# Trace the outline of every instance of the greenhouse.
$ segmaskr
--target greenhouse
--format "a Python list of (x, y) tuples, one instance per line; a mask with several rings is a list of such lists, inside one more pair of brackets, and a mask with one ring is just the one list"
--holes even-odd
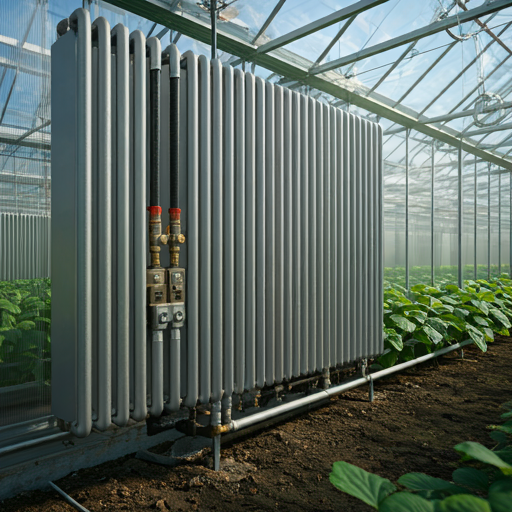
[(511, 391), (512, 266), (512, 0), (64, 0), (0, 0), (0, 510), (7, 510), (240, 510), (240, 506), (261, 510), (512, 511)]

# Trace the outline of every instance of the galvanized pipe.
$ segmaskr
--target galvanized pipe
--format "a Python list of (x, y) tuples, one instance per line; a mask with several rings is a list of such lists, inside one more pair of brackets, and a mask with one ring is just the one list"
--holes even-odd
[(116, 295), (117, 331), (116, 335), (117, 343), (116, 353), (117, 361), (116, 401), (115, 413), (112, 419), (117, 426), (126, 426), (130, 416), (129, 356), (130, 278), (130, 252), (129, 248), (130, 232), (129, 226), (130, 208), (129, 143), (129, 96), (128, 92), (129, 72), (129, 32), (127, 27), (119, 24), (113, 28), (111, 33), (115, 52), (115, 96), (116, 100), (115, 111), (116, 118), (115, 167), (117, 201), (116, 222), (116, 276), (117, 280)]
[(406, 362), (339, 385), (293, 401), (288, 403), (265, 410), (237, 420), (232, 420), (229, 426), (229, 431), (234, 432), (294, 410), (309, 405), (319, 402), (365, 384), (369, 384), (370, 378), (374, 381), (384, 377), (408, 368), (453, 351), (473, 343), (471, 339), (439, 350), (421, 357)]
[(105, 18), (100, 17), (96, 19), (92, 25), (92, 35), (98, 40), (97, 74), (98, 86), (96, 109), (97, 129), (97, 160), (93, 169), (96, 174), (98, 215), (97, 252), (97, 340), (98, 387), (97, 400), (97, 419), (93, 425), (100, 430), (106, 430), (111, 424), (111, 340), (112, 324), (111, 269), (112, 265), (111, 200), (111, 128), (111, 44), (110, 27)]
[(132, 136), (134, 185), (133, 218), (134, 241), (133, 248), (134, 282), (134, 359), (136, 363), (134, 367), (134, 399), (132, 416), (137, 422), (145, 419), (147, 411), (146, 356), (146, 254), (147, 247), (146, 234), (146, 48), (144, 35), (139, 29), (130, 34), (130, 41), (134, 55), (133, 62), (133, 132)]
[(91, 78), (92, 74), (91, 55), (91, 26), (89, 12), (83, 9), (76, 9), (70, 17), (70, 25), (77, 33), (77, 67), (78, 73), (77, 82), (78, 86), (77, 95), (77, 144), (77, 230), (79, 234), (77, 242), (77, 347), (77, 420), (71, 424), (71, 431), (78, 437), (85, 437), (90, 433), (92, 425), (92, 271), (92, 121), (91, 115), (92, 107), (91, 95), (92, 91)]

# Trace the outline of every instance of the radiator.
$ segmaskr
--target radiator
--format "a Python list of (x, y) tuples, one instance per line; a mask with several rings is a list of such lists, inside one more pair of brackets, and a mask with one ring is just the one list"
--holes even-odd
[(43, 215), (39, 215), (4, 213), (0, 213), (0, 246), (2, 250), (2, 257), (0, 261), (0, 281), (23, 279), (45, 278), (50, 276), (50, 217)]
[[(186, 240), (181, 249), (180, 265), (186, 269), (186, 324), (180, 329), (165, 329), (162, 349), (155, 344), (146, 321), (146, 268), (149, 261), (147, 229), (148, 183), (149, 68), (144, 36), (119, 25), (112, 30), (101, 17), (91, 25), (87, 11), (79, 9), (69, 18), (69, 28), (52, 47), (52, 410), (79, 436), (87, 436), (93, 425), (100, 430), (167, 411), (220, 401), (229, 408), (231, 397), (320, 372), (328, 379), (330, 369), (382, 353), (382, 131), (378, 125), (245, 72), (189, 52), (181, 56), (179, 67), (165, 59), (161, 68), (161, 207), (167, 212), (169, 149), (169, 77), (180, 73), (179, 164), (181, 227)], [(169, 255), (162, 249), (162, 266), (169, 267)]]

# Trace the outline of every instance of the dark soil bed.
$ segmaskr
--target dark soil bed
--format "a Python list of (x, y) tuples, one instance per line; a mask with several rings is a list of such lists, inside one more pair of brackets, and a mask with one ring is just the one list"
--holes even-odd
[[(368, 403), (367, 389), (356, 389), (332, 400), (330, 405), (222, 447), (223, 469), (217, 473), (205, 467), (212, 463), (208, 454), (187, 466), (165, 468), (129, 456), (69, 475), (55, 483), (90, 511), (118, 510), (229, 511), (251, 510), (322, 511), (364, 511), (373, 509), (335, 489), (328, 478), (333, 461), (344, 460), (395, 481), (406, 472), (417, 471), (448, 479), (460, 459), (452, 447), (462, 441), (478, 441), (492, 448), (486, 425), (499, 422), (500, 404), (512, 399), (512, 338), (499, 338), (485, 354), (469, 346), (462, 361), (454, 352), (435, 361), (376, 382), (374, 403)], [(0, 504), (2, 512), (57, 512), (75, 510), (56, 493), (37, 491), (23, 494)]]

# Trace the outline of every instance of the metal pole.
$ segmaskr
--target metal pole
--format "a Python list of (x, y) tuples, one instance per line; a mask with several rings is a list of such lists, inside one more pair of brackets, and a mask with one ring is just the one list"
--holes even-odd
[(491, 253), (491, 222), (490, 220), (491, 216), (490, 211), (491, 207), (490, 184), (490, 168), (491, 164), (489, 162), (488, 167), (488, 212), (487, 210), (488, 216), (487, 242), (488, 246), (487, 249), (488, 264), (487, 275), (487, 279), (490, 280), (490, 275)]
[(463, 224), (462, 220), (463, 208), (462, 202), (463, 200), (462, 177), (462, 143), (458, 149), (458, 283), (459, 289), (463, 287), (462, 247), (462, 234)]
[(217, 0), (211, 0), (210, 3), (211, 27), (211, 58), (212, 60), (217, 58)]
[(406, 131), (406, 167), (405, 200), (405, 288), (409, 291), (409, 135), (410, 131), (408, 128)]
[(509, 201), (510, 205), (509, 214), (509, 232), (510, 230), (509, 239), (509, 278), (512, 274), (512, 176), (510, 173), (509, 175), (509, 183), (510, 181), (509, 190)]
[(434, 270), (434, 211), (435, 205), (434, 201), (435, 179), (435, 147), (434, 140), (432, 140), (431, 170), (431, 285), (434, 286), (434, 277), (435, 279)]
[(498, 216), (498, 276), (502, 275), (501, 274), (501, 171), (498, 175), (498, 211), (499, 209)]
[(478, 278), (477, 273), (477, 217), (477, 213), (478, 199), (477, 201), (478, 193), (477, 170), (477, 164), (475, 159), (474, 168), (474, 277), (475, 281)]

